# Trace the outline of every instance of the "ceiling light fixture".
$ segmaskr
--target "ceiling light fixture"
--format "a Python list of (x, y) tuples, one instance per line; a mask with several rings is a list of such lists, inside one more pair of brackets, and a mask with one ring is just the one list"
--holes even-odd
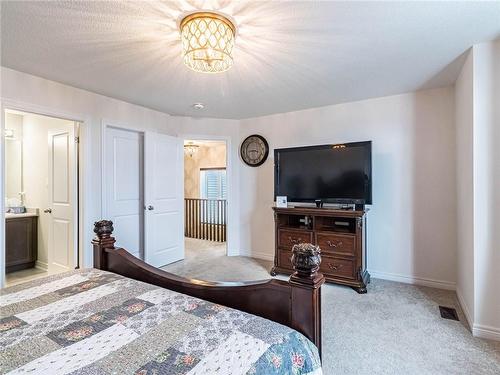
[(195, 71), (205, 73), (218, 73), (226, 71), (233, 65), (233, 60), (232, 53), (236, 31), (235, 25), (226, 17), (218, 13), (207, 11), (203, 11), (190, 14), (183, 18), (180, 23), (180, 28), (183, 51), (183, 61), (186, 66)]
[(202, 103), (194, 103), (192, 106), (193, 108), (197, 110), (201, 110), (204, 109), (205, 105)]
[(184, 145), (184, 149), (185, 153), (189, 155), (191, 157), (193, 157), (194, 154), (198, 152), (199, 148), (199, 146), (191, 142), (189, 143)]

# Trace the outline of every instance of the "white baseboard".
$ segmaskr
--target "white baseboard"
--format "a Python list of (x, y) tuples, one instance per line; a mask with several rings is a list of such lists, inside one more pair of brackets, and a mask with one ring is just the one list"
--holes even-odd
[(46, 271), (48, 270), (48, 263), (37, 260), (35, 264), (35, 268), (36, 268)]
[(372, 270), (368, 270), (371, 276), (371, 277), (381, 279), (399, 282), (416, 285), (431, 287), (441, 289), (452, 290), (456, 290), (456, 283), (454, 282), (445, 281), (432, 279), (416, 277), (390, 273), (382, 272)]
[(500, 341), (500, 329), (495, 327), (488, 326), (476, 324), (473, 325), (472, 333), (474, 337), (478, 337), (479, 338)]
[(468, 307), (459, 288), (457, 288), (456, 291), (457, 297), (468, 324), (473, 336), (479, 338), (500, 341), (500, 329), (495, 327), (482, 325), (473, 323), (469, 308)]
[(274, 261), (274, 254), (270, 254), (266, 252), (259, 252), (244, 250), (240, 250), (240, 255), (268, 261)]
[(466, 304), (461, 291), (459, 288), (456, 288), (456, 293), (458, 301), (467, 321), (467, 324), (472, 332), (473, 322), (468, 305)]

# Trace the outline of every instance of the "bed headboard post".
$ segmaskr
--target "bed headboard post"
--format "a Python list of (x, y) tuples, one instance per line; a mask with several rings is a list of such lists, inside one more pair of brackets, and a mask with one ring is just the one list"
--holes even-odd
[(295, 271), (290, 278), (291, 290), (291, 323), (292, 327), (310, 338), (312, 342), (316, 345), (321, 356), (321, 298), (320, 287), (324, 283), (325, 279), (322, 273), (318, 272), (321, 261), (321, 252), (319, 247), (308, 243), (301, 243), (293, 246), (292, 264)]
[(115, 242), (115, 238), (111, 236), (113, 231), (113, 222), (109, 220), (101, 220), (94, 223), (94, 232), (96, 235), (92, 241), (94, 252), (94, 268), (103, 270), (107, 270), (106, 255), (103, 249), (113, 249)]

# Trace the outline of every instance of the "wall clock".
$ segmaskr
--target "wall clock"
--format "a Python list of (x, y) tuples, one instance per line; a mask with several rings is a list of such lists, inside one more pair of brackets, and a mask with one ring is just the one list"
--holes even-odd
[(266, 160), (268, 156), (269, 152), (269, 146), (266, 140), (262, 136), (254, 134), (247, 137), (242, 143), (240, 149), (240, 154), (242, 159), (246, 164), (250, 166), (255, 167), (262, 165)]

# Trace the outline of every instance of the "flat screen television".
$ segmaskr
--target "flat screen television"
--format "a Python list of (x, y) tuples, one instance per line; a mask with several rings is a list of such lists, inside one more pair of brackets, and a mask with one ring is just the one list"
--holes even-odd
[(371, 141), (340, 144), (278, 149), (274, 149), (275, 175), (275, 196), (286, 196), (289, 202), (313, 202), (317, 200), (328, 203), (355, 204), (372, 204)]

